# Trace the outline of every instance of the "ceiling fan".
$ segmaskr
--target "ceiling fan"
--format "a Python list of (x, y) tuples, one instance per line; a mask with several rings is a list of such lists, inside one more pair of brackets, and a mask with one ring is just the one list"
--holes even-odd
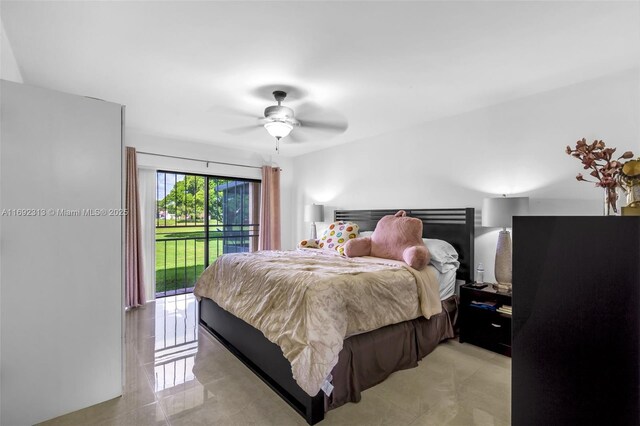
[(348, 123), (343, 116), (331, 110), (319, 107), (310, 103), (305, 103), (298, 108), (298, 119), (292, 108), (282, 105), (287, 96), (286, 92), (282, 90), (276, 90), (271, 93), (278, 104), (269, 106), (264, 111), (264, 116), (259, 118), (256, 124), (228, 130), (227, 133), (236, 134), (248, 132), (261, 127), (265, 128), (270, 135), (276, 139), (276, 151), (279, 152), (279, 144), (280, 140), (287, 137), (293, 142), (302, 142), (320, 136), (331, 136), (342, 133), (348, 128)]
[(287, 94), (283, 91), (275, 90), (273, 95), (278, 104), (266, 108), (264, 112), (264, 119), (260, 119), (265, 122), (263, 125), (270, 135), (276, 138), (276, 151), (279, 151), (279, 143), (280, 139), (289, 135), (294, 126), (300, 126), (300, 122), (294, 117), (294, 112), (291, 108), (281, 105), (282, 101), (286, 98)]

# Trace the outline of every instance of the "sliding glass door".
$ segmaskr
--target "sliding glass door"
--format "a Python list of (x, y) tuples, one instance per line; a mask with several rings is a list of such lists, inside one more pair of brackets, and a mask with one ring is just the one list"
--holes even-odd
[(156, 297), (161, 297), (190, 292), (199, 276), (214, 259), (223, 254), (257, 250), (258, 223), (260, 192), (260, 181), (218, 177), (163, 171), (157, 171), (156, 191)]

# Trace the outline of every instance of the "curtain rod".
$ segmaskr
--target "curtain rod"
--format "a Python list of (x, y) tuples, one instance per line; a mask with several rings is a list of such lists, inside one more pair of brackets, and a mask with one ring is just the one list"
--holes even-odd
[[(147, 152), (140, 151), (136, 151), (136, 153), (148, 155), (164, 157), (171, 158), (186, 160), (201, 162), (206, 163), (206, 167), (208, 167), (210, 162), (211, 163), (225, 165), (236, 166), (240, 167), (261, 169), (263, 166), (256, 166), (241, 164), (225, 162), (198, 159), (186, 157), (177, 156), (162, 154)], [(283, 170), (280, 168), (281, 172)]]

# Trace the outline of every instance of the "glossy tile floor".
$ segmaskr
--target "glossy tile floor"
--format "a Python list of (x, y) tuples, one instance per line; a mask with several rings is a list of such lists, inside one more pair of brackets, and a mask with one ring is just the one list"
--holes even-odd
[[(49, 425), (304, 425), (304, 420), (212, 337), (197, 326), (197, 304), (192, 295), (182, 295), (158, 300), (126, 313), (125, 352), (125, 387), (123, 396), (43, 423)], [(471, 345), (452, 340), (440, 344), (434, 352), (421, 361), (419, 367), (395, 373), (384, 382), (364, 392), (360, 403), (348, 404), (327, 413), (322, 425), (510, 425), (511, 359)]]

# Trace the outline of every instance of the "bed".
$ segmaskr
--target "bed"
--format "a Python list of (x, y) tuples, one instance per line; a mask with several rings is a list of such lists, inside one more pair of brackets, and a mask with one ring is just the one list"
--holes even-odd
[[(283, 354), (281, 347), (267, 339), (263, 333), (219, 306), (216, 302), (206, 297), (201, 297), (199, 310), (200, 324), (216, 338), (278, 394), (311, 425), (324, 419), (324, 413), (345, 403), (360, 401), (360, 392), (381, 382), (393, 372), (417, 366), (418, 362), (435, 348), (440, 341), (454, 337), (453, 331), (457, 316), (457, 298), (455, 294), (441, 301), (443, 311), (426, 319), (422, 316), (369, 331), (352, 335), (340, 343), (342, 348), (337, 356), (337, 362), (331, 370), (331, 379), (323, 385), (333, 387), (331, 392), (318, 391), (313, 397), (293, 379), (292, 365)], [(447, 241), (456, 249), (460, 265), (456, 272), (456, 279), (470, 283), (473, 260), (474, 220), (474, 208), (459, 209), (404, 209), (409, 216), (419, 218), (423, 223), (423, 237)], [(360, 232), (373, 231), (380, 217), (395, 214), (395, 210), (336, 210), (334, 214), (335, 221), (356, 222), (360, 227)]]

